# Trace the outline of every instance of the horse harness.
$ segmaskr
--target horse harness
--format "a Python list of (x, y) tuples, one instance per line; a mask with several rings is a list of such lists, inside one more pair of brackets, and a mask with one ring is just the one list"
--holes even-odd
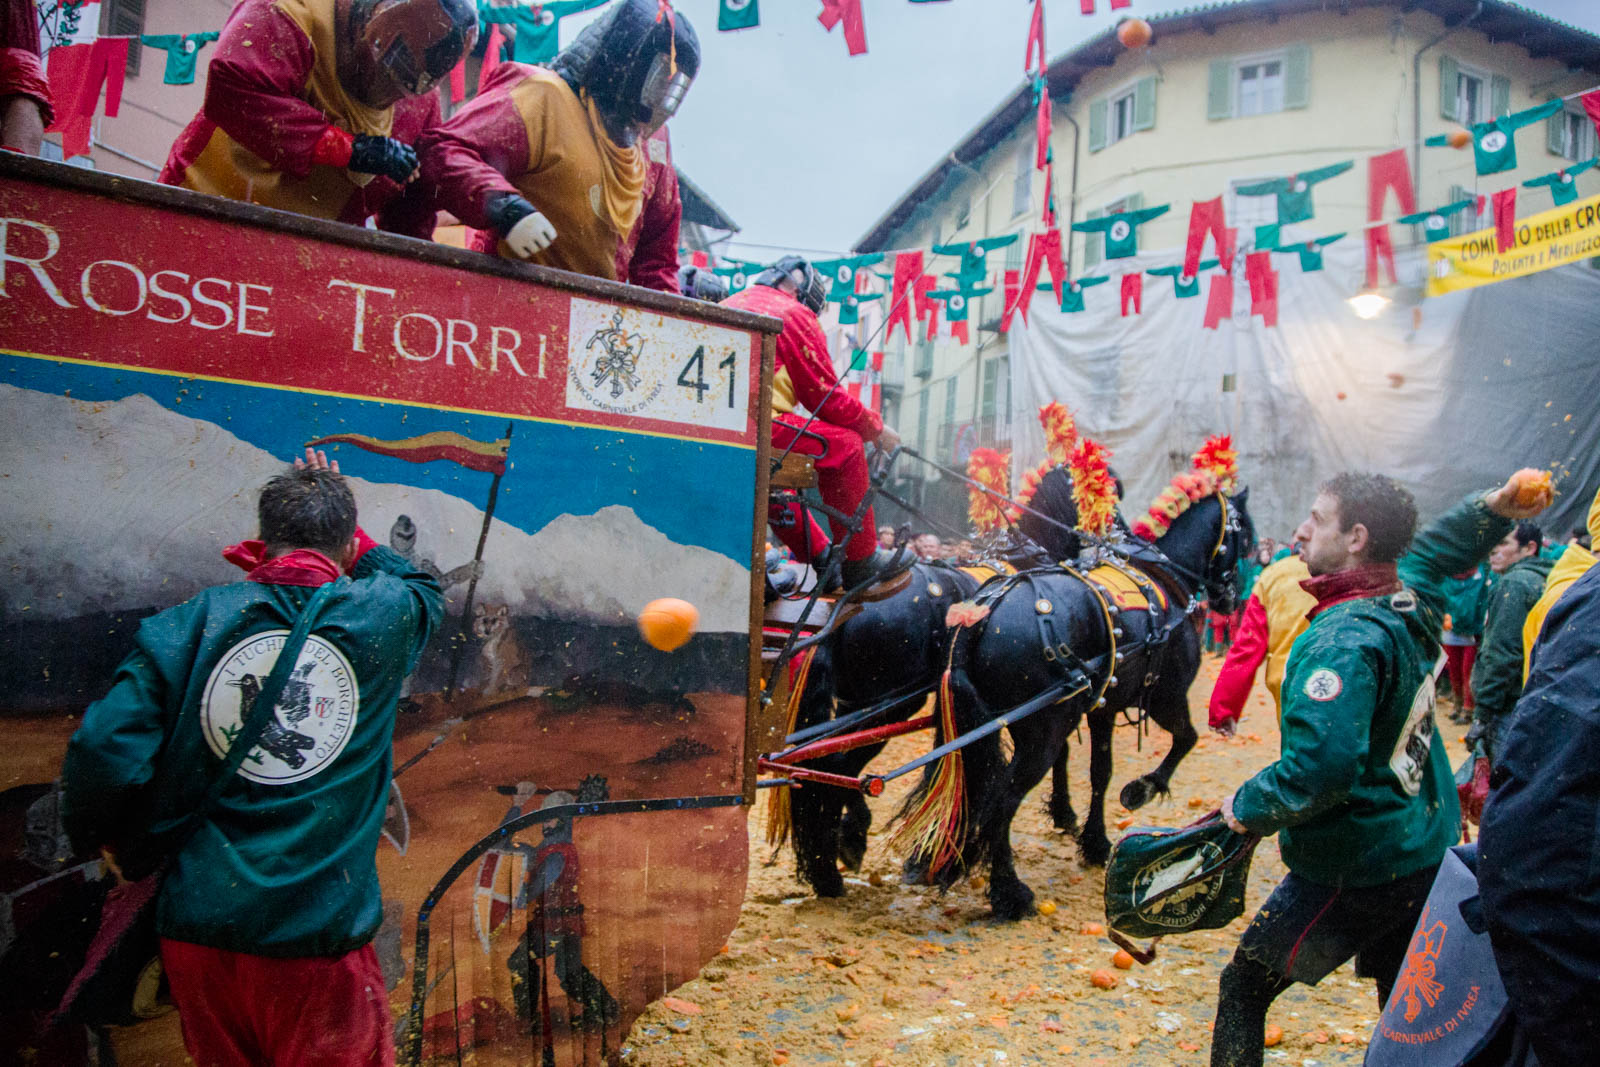
[[(991, 607), (1013, 588), (1025, 582), (1037, 595), (1036, 577), (1063, 572), (1077, 579), (1093, 596), (1103, 615), (1109, 648), (1105, 654), (1085, 662), (1060, 634), (1052, 600), (1048, 596), (1036, 595), (1034, 605), (1042, 656), (1072, 688), (1056, 702), (1063, 702), (1094, 686), (1093, 711), (1105, 707), (1107, 691), (1119, 682), (1115, 670), (1131, 654), (1163, 647), (1175, 629), (1199, 609), (1198, 599), (1191, 593), (1182, 613), (1175, 613), (1164, 626), (1159, 622), (1169, 606), (1178, 600), (1164, 583), (1154, 583), (1147, 574), (1124, 563), (1114, 552), (1096, 552), (1088, 569), (1063, 561), (1052, 566), (1021, 571), (982, 587), (972, 600), (981, 607)], [(1161, 673), (1152, 661), (1135, 700), (1124, 710), (1125, 723), (1143, 729), (1147, 718), (1146, 697)], [(1123, 647), (1122, 616), (1129, 610), (1147, 611), (1151, 629), (1135, 647)], [(1229, 532), (1241, 528), (1223, 493), (1216, 493), (1222, 512), (1218, 539), (1207, 559), (1214, 559), (1223, 548)], [(1152, 564), (1187, 574), (1186, 570), (1155, 549)], [(1094, 680), (1096, 673), (1104, 672), (1097, 685)], [(1204, 575), (1190, 575), (1204, 584)]]

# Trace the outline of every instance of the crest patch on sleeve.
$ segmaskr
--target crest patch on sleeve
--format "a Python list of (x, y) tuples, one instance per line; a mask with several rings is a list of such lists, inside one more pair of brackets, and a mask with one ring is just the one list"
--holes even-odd
[(1314, 671), (1307, 679), (1303, 688), (1305, 695), (1314, 701), (1325, 702), (1335, 699), (1342, 691), (1342, 678), (1331, 668), (1321, 668)]

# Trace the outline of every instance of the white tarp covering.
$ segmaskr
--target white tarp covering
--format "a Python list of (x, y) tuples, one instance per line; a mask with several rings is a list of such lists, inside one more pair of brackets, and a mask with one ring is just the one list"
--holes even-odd
[[(1391, 474), (1414, 491), (1424, 522), (1469, 491), (1497, 484), (1519, 466), (1554, 468), (1557, 504), (1541, 521), (1555, 539), (1581, 524), (1600, 477), (1600, 271), (1584, 263), (1418, 303), (1423, 250), (1401, 254), (1397, 298), (1376, 319), (1361, 321), (1347, 303), (1363, 278), (1364, 246), (1356, 232), (1325, 250), (1325, 270), (1305, 274), (1294, 254), (1273, 255), (1279, 278), (1279, 322), (1273, 329), (1251, 315), (1242, 255), (1236, 269), (1234, 315), (1214, 331), (1201, 329), (1210, 276), (1202, 276), (1200, 296), (1178, 300), (1168, 276), (1144, 276), (1143, 314), (1120, 317), (1119, 284), (1122, 273), (1182, 261), (1176, 249), (1100, 264), (1110, 282), (1085, 290), (1087, 311), (1062, 314), (1049, 291), (1035, 293), (1027, 324), (1014, 318), (1009, 335), (1015, 470), (1026, 470), (1044, 456), (1036, 409), (1054, 398), (1072, 409), (1080, 430), (1113, 449), (1112, 465), (1127, 484), (1123, 512), (1131, 522), (1211, 433), (1232, 432), (1258, 533), (1284, 540), (1307, 513), (1318, 483), (1342, 469), (1366, 469)], [(1223, 392), (1225, 374), (1235, 375), (1235, 391)], [(1317, 236), (1307, 231), (1284, 242)]]

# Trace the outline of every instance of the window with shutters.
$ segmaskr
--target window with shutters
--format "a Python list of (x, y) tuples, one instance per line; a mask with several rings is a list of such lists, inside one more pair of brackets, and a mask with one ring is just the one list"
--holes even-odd
[(1021, 215), (1029, 212), (1032, 204), (1031, 185), (1036, 157), (1036, 145), (1031, 135), (1031, 126), (1030, 134), (1023, 137), (1018, 147), (1015, 178), (1013, 192), (1013, 215)]
[[(103, 0), (102, 34), (108, 36), (137, 36), (143, 33), (145, 20), (145, 0)], [(127, 75), (139, 75), (142, 49), (136, 39), (128, 52), (126, 71)]]
[(979, 444), (986, 446), (1003, 445), (1011, 440), (1009, 382), (1009, 359), (1003, 356), (986, 361), (983, 365), (979, 428)]
[(1238, 118), (1284, 111), (1284, 60), (1281, 54), (1237, 60), (1234, 67), (1234, 113)]
[(1138, 132), (1153, 128), (1155, 124), (1156, 102), (1156, 76), (1149, 76), (1118, 89), (1107, 95), (1091, 101), (1089, 109), (1089, 128), (1088, 147), (1091, 152), (1099, 151)]
[(1549, 143), (1550, 152), (1571, 161), (1578, 162), (1588, 160), (1599, 154), (1595, 126), (1581, 108), (1568, 105), (1565, 109), (1550, 118), (1551, 132)]
[(1310, 89), (1310, 48), (1304, 44), (1289, 46), (1278, 52), (1233, 57), (1211, 61), (1209, 68), (1207, 103), (1207, 117), (1213, 120), (1255, 116), (1309, 107)]
[[(1449, 218), (1449, 229), (1452, 236), (1460, 236), (1489, 226), (1492, 213), (1489, 199), (1485, 197), (1482, 203), (1484, 212), (1481, 218), (1475, 205), (1453, 213)], [(1460, 185), (1451, 185), (1447, 203), (1454, 203), (1477, 196), (1473, 190)]]
[(914, 353), (913, 373), (918, 377), (925, 379), (930, 378), (933, 367), (933, 343), (925, 340), (915, 342)]

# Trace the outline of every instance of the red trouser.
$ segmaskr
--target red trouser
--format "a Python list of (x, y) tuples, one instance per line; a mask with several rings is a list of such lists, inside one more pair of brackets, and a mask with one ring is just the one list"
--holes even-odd
[(1464, 711), (1474, 710), (1475, 704), (1471, 691), (1470, 680), (1476, 653), (1476, 645), (1455, 645), (1445, 644), (1444, 647), (1448, 677), (1459, 707)]
[(162, 938), (161, 957), (179, 1013), (186, 1048), (198, 1067), (344, 1065), (391, 1067), (396, 1060), (385, 984), (371, 943), (338, 957), (272, 958), (234, 952)]
[[(778, 414), (772, 423), (772, 444), (779, 454), (793, 443), (794, 453), (817, 457), (818, 489), (825, 504), (852, 516), (869, 489), (869, 480), (863, 441), (856, 432), (815, 418), (801, 435), (798, 430), (807, 420), (794, 414)], [(802, 511), (797, 503), (786, 507), (773, 506), (768, 512), (778, 536), (799, 561), (808, 562), (828, 543), (817, 523)], [(876, 546), (875, 520), (870, 506), (863, 516), (860, 531), (851, 536), (842, 521), (830, 518), (834, 542), (845, 540), (847, 560), (861, 560), (872, 554)], [(786, 510), (794, 521), (782, 526)]]

